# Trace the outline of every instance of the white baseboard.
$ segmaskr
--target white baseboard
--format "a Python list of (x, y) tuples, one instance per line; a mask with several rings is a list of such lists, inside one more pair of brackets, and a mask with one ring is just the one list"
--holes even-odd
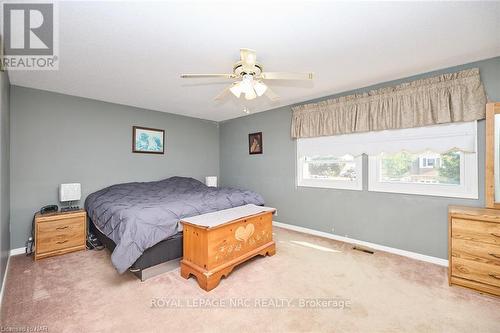
[(25, 254), (26, 252), (26, 248), (24, 247), (20, 247), (22, 248), (11, 249), (9, 255), (10, 256), (18, 255), (21, 254)]
[(7, 262), (4, 274), (2, 281), (2, 283), (0, 293), (0, 308), (1, 306), (3, 301), (4, 289), (7, 275), (9, 267), (10, 259), (10, 254), (7, 259)]
[(11, 256), (22, 254), (26, 254), (25, 253), (26, 248), (24, 247), (21, 248), (13, 249), (9, 251), (9, 256), (8, 254), (7, 262), (4, 275), (2, 281), (2, 283), (0, 291), (0, 306), (1, 306), (3, 299), (5, 284), (9, 267), (10, 261)]
[(351, 244), (355, 244), (377, 250), (395, 254), (430, 263), (442, 266), (448, 267), (448, 260), (403, 250), (381, 245), (337, 235), (297, 226), (273, 221), (273, 225), (283, 228), (312, 235), (326, 238)]

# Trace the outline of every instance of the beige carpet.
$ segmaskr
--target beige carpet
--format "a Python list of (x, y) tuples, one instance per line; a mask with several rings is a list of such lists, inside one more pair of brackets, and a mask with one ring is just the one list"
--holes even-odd
[[(199, 288), (194, 278), (186, 280), (180, 277), (178, 269), (142, 283), (129, 273), (119, 276), (113, 268), (107, 251), (92, 251), (80, 252), (34, 262), (24, 255), (11, 258), (1, 315), (2, 327), (46, 327), (49, 332), (237, 332), (266, 332), (270, 331), (291, 332), (500, 332), (500, 299), (484, 295), (459, 287), (448, 287), (445, 268), (381, 252), (372, 255), (353, 250), (346, 244), (276, 228), (277, 254), (272, 257), (259, 257), (237, 269), (214, 290), (208, 294)], [(226, 304), (231, 301), (241, 306), (236, 308)], [(309, 298), (309, 308), (300, 307)], [(325, 300), (320, 304), (313, 302), (318, 299)]]

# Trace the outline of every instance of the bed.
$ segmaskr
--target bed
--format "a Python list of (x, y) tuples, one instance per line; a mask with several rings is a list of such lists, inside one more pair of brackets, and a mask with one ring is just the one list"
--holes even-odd
[(119, 273), (123, 273), (128, 270), (138, 271), (182, 256), (182, 237), (180, 219), (248, 204), (263, 205), (264, 201), (261, 195), (252, 191), (226, 187), (217, 188), (209, 187), (196, 179), (183, 177), (172, 177), (160, 181), (150, 182), (117, 184), (90, 194), (85, 201), (85, 207), (90, 220), (90, 228), (97, 236), (112, 252), (111, 259), (113, 264)]

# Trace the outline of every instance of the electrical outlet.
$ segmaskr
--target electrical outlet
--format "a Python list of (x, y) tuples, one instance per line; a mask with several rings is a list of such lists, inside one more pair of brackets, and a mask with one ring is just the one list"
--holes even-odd
[(333, 226), (331, 229), (332, 234), (333, 233), (335, 232), (335, 228)]

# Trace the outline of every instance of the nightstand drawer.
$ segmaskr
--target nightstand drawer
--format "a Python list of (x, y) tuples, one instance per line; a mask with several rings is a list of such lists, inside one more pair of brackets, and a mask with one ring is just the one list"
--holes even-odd
[(456, 258), (452, 258), (452, 262), (451, 266), (452, 272), (452, 276), (457, 276), (469, 280), (476, 281), (497, 287), (500, 287), (500, 266), (496, 265), (482, 263), (464, 259)]
[(453, 218), (452, 221), (452, 238), (479, 242), (500, 245), (500, 224), (496, 223)]
[(80, 217), (75, 218), (66, 219), (50, 222), (46, 222), (38, 224), (38, 231), (37, 248), (39, 253), (51, 252), (52, 251), (77, 246), (85, 242), (85, 220)]
[(495, 245), (471, 241), (459, 239), (452, 239), (452, 243), (451, 254), (453, 258), (465, 259), (488, 264), (500, 265), (500, 245)]

